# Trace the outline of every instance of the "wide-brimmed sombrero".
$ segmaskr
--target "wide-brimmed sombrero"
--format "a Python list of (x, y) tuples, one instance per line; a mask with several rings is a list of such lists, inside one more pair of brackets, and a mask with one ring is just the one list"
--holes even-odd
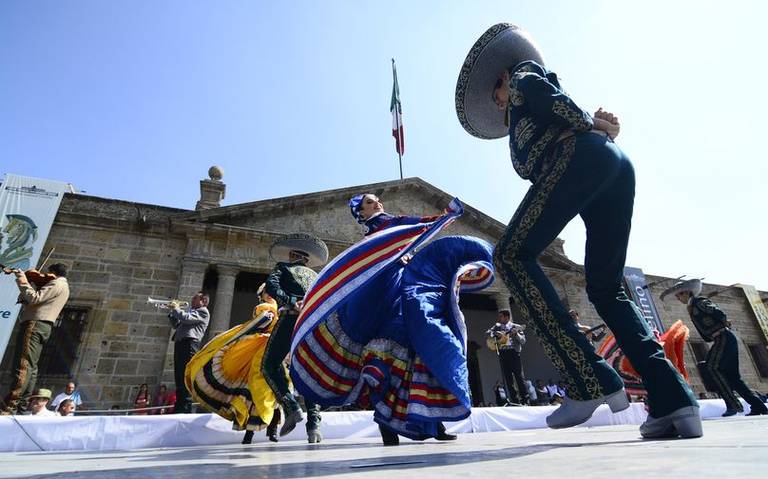
[(515, 25), (507, 23), (499, 23), (488, 29), (475, 43), (466, 57), (458, 78), (455, 97), (456, 109), (459, 120), (464, 129), (472, 135), (482, 139), (495, 139), (507, 136), (509, 128), (504, 124), (505, 112), (499, 110), (492, 97), (493, 88), (503, 70), (513, 67), (526, 60), (532, 60), (543, 65), (544, 60), (540, 50), (528, 32)]
[(667, 289), (660, 295), (660, 299), (663, 301), (666, 296), (675, 295), (681, 292), (689, 292), (693, 294), (693, 296), (697, 296), (701, 293), (702, 289), (702, 283), (700, 279), (695, 278), (684, 281), (677, 282), (675, 285)]
[(313, 235), (306, 233), (293, 233), (282, 237), (274, 242), (270, 248), (270, 255), (273, 260), (285, 262), (289, 260), (289, 255), (290, 251), (298, 251), (303, 253), (309, 258), (307, 266), (312, 267), (323, 265), (327, 262), (329, 254), (326, 244), (320, 239)]

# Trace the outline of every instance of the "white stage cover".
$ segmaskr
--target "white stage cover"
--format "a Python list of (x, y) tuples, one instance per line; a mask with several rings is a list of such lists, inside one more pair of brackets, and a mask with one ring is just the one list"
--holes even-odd
[[(231, 431), (231, 424), (214, 414), (182, 414), (178, 415), (132, 416), (94, 416), (62, 417), (0, 416), (0, 452), (41, 451), (106, 451), (151, 448), (238, 444), (244, 433)], [(474, 408), (469, 419), (454, 423), (446, 423), (449, 432), (464, 434), (475, 432), (494, 432), (521, 429), (546, 428), (545, 418), (556, 406), (535, 407), (508, 407)], [(378, 437), (379, 433), (370, 411), (353, 412), (326, 412), (322, 414), (322, 432), (325, 439), (351, 439), (365, 437)], [(641, 424), (647, 416), (642, 403), (632, 403), (630, 409), (612, 415), (606, 405), (601, 406), (583, 427), (625, 424)], [(726, 409), (722, 400), (702, 400), (700, 404), (703, 418), (719, 417)], [(289, 435), (280, 440), (306, 440), (303, 422)], [(266, 440), (264, 430), (255, 434), (254, 441), (261, 442)], [(745, 412), (750, 409), (745, 403)]]

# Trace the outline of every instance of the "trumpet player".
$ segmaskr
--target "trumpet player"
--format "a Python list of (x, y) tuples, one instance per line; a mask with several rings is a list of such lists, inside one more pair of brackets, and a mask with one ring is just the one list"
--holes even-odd
[(175, 413), (190, 413), (192, 403), (190, 394), (186, 388), (184, 377), (186, 367), (191, 358), (199, 349), (209, 323), (210, 315), (207, 308), (210, 298), (208, 294), (201, 291), (192, 296), (188, 310), (181, 309), (179, 300), (170, 300), (166, 306), (169, 310), (168, 317), (174, 330), (172, 338), (174, 342), (174, 374), (177, 400), (175, 406)]
[(499, 356), (505, 385), (507, 389), (508, 397), (511, 402), (525, 405), (529, 405), (529, 396), (525, 380), (521, 359), (521, 351), (526, 339), (523, 326), (511, 321), (511, 312), (507, 309), (500, 309), (498, 313), (498, 322), (487, 332), (499, 341)]

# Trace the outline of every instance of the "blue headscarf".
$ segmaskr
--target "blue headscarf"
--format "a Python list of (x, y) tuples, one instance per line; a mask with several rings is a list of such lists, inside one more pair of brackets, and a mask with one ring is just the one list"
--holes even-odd
[(363, 200), (367, 193), (364, 194), (356, 195), (349, 200), (349, 205), (351, 213), (358, 223), (363, 224), (365, 221), (360, 212)]

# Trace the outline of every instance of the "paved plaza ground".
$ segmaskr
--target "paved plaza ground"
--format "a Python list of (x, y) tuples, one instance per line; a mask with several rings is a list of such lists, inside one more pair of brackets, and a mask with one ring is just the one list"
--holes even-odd
[(312, 446), (299, 441), (259, 444), (156, 449), (119, 452), (0, 453), (0, 477), (120, 478), (194, 478), (199, 479), (316, 478), (334, 476), (345, 478), (386, 478), (509, 477), (606, 478), (633, 477), (758, 478), (768, 477), (768, 416), (705, 420), (705, 436), (699, 439), (683, 440), (641, 440), (637, 426), (612, 426), (559, 430), (537, 429), (507, 432), (462, 434), (456, 442), (403, 442), (399, 447), (383, 447), (377, 439), (331, 440)]

